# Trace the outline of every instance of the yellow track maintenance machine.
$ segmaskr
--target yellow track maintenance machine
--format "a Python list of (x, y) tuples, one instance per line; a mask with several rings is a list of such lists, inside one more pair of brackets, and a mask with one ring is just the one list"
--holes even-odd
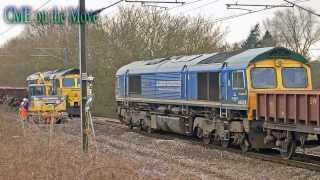
[[(73, 116), (80, 116), (80, 72), (78, 68), (69, 68), (67, 69), (62, 69), (56, 70), (51, 72), (50, 77), (51, 82), (52, 81), (53, 90), (52, 95), (65, 96), (66, 98), (66, 107), (67, 113), (70, 117)], [(88, 76), (88, 88), (87, 90), (88, 96), (92, 95), (93, 83), (94, 78), (92, 76)]]
[(66, 109), (66, 97), (58, 95), (52, 95), (52, 84), (50, 80), (50, 74), (53, 72), (49, 71), (47, 72), (41, 72), (35, 73), (27, 77), (28, 90), (29, 108), (29, 118), (33, 119), (34, 122), (39, 123), (61, 123), (65, 115)]

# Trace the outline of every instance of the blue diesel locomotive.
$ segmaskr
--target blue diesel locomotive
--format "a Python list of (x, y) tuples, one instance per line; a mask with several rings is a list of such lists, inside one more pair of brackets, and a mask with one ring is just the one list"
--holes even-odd
[[(149, 132), (156, 130), (168, 131), (180, 134), (197, 136), (206, 143), (215, 142), (227, 148), (231, 143), (240, 145), (242, 151), (247, 151), (251, 148), (272, 148), (280, 145), (273, 143), (266, 143), (266, 131), (263, 127), (264, 120), (256, 118), (256, 93), (260, 91), (281, 90), (312, 90), (310, 69), (305, 58), (299, 54), (283, 47), (267, 47), (229, 52), (202, 54), (186, 56), (175, 56), (150, 60), (133, 62), (120, 68), (116, 74), (116, 92), (117, 110), (120, 120), (131, 128), (138, 127)], [(281, 151), (285, 157), (290, 158), (294, 149), (287, 146)]]

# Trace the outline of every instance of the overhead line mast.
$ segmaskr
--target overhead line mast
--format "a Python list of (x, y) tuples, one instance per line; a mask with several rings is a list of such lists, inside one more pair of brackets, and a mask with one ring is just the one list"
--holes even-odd
[[(85, 107), (87, 99), (87, 71), (86, 50), (86, 22), (84, 21), (79, 24), (79, 55), (80, 75), (80, 90), (81, 94), (80, 107), (81, 108), (80, 113), (81, 122), (82, 126), (81, 125), (82, 141), (82, 149), (84, 153), (88, 153), (89, 141), (89, 136), (88, 138), (89, 130), (89, 123), (87, 118), (86, 117)], [(79, 14), (84, 16), (85, 12), (85, 0), (79, 0)]]

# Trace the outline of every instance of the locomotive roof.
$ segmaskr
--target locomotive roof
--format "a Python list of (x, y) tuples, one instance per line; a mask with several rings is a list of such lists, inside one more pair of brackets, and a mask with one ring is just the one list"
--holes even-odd
[(283, 59), (287, 58), (302, 62), (303, 63), (307, 63), (307, 60), (301, 55), (290, 50), (286, 48), (280, 47), (267, 47), (265, 48), (259, 48), (243, 50), (239, 50), (230, 52), (226, 52), (205, 54), (192, 55), (186, 56), (174, 56), (165, 58), (161, 58), (150, 60), (139, 61), (133, 62), (120, 68), (117, 72), (117, 75), (125, 74), (127, 72), (130, 74), (139, 74), (152, 73), (159, 72), (157, 73), (176, 72), (181, 72), (184, 68), (188, 68), (189, 71), (202, 71), (213, 70), (222, 68), (223, 64), (227, 64), (227, 68), (245, 68), (251, 63), (266, 59), (270, 59), (279, 58)]

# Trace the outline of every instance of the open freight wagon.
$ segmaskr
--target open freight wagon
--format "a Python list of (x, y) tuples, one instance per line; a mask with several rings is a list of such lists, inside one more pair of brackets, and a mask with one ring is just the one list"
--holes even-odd
[[(312, 134), (317, 135), (319, 141), (320, 133), (320, 91), (310, 90), (303, 90), (299, 91), (275, 91), (257, 92), (257, 101), (256, 120), (264, 120), (264, 127), (268, 134), (266, 141), (270, 143), (273, 141), (278, 141), (275, 139), (281, 139), (284, 134), (282, 133), (287, 133), (287, 137), (286, 144), (282, 144), (282, 146), (287, 146), (291, 149), (291, 153), (293, 153), (298, 142), (299, 142), (300, 146), (304, 147), (306, 140), (307, 142), (308, 135)], [(276, 144), (281, 142), (279, 140)]]

